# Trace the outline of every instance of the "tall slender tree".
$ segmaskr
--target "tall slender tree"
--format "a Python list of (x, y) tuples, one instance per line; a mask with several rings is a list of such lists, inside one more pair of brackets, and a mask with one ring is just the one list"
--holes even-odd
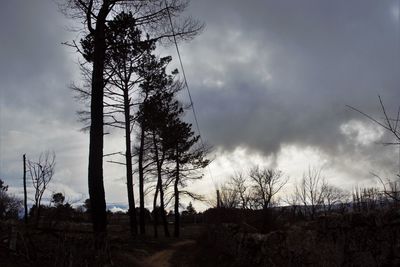
[(200, 136), (195, 134), (192, 130), (192, 125), (183, 121), (182, 120), (183, 110), (181, 110), (178, 115), (170, 120), (167, 133), (168, 133), (165, 138), (167, 144), (166, 146), (171, 148), (168, 155), (168, 159), (172, 161), (175, 166), (172, 173), (173, 185), (174, 207), (175, 221), (174, 232), (174, 236), (178, 237), (180, 234), (180, 215), (179, 211), (180, 199), (181, 195), (186, 195), (194, 199), (201, 199), (201, 196), (189, 191), (184, 190), (190, 180), (202, 179), (203, 175), (200, 171), (208, 165), (211, 162), (205, 158), (208, 149), (199, 144)]
[[(172, 75), (165, 76), (163, 73), (165, 82), (163, 87), (155, 88), (155, 92), (142, 106), (142, 113), (146, 122), (147, 129), (146, 130), (148, 140), (151, 144), (150, 149), (147, 153), (151, 158), (155, 165), (155, 171), (156, 180), (155, 191), (153, 201), (153, 209), (155, 212), (155, 218), (159, 218), (157, 212), (160, 211), (165, 235), (169, 237), (169, 233), (166, 216), (164, 198), (164, 190), (165, 184), (162, 177), (165, 173), (163, 167), (165, 160), (165, 155), (169, 148), (165, 146), (164, 139), (167, 134), (169, 120), (179, 114), (182, 108), (176, 99), (176, 95), (181, 88), (181, 82), (173, 82)], [(160, 199), (160, 208), (157, 207), (157, 199), (159, 193)], [(154, 223), (155, 235), (157, 232), (157, 220)]]
[(148, 50), (147, 55), (141, 58), (141, 63), (138, 67), (138, 72), (139, 76), (143, 77), (143, 80), (139, 86), (142, 99), (140, 106), (137, 113), (139, 132), (138, 160), (139, 186), (140, 210), (139, 225), (140, 233), (145, 234), (145, 221), (144, 214), (145, 210), (144, 205), (144, 195), (145, 165), (144, 167), (145, 157), (145, 144), (147, 136), (152, 127), (151, 120), (148, 119), (151, 113), (150, 108), (157, 103), (153, 102), (155, 98), (172, 83), (172, 77), (166, 74), (166, 68), (171, 60), (171, 57), (164, 57), (159, 59)]
[[(106, 86), (107, 94), (114, 103), (108, 104), (111, 110), (108, 114), (112, 119), (111, 124), (121, 126), (125, 130), (125, 159), (129, 212), (131, 235), (137, 234), (136, 210), (134, 197), (131, 140), (132, 123), (135, 121), (131, 113), (132, 106), (136, 104), (132, 99), (132, 94), (141, 78), (136, 75), (136, 66), (138, 61), (145, 51), (151, 49), (153, 42), (141, 40), (141, 32), (136, 25), (136, 21), (131, 13), (120, 12), (109, 25), (110, 31), (108, 43), (112, 44), (109, 53), (108, 64), (106, 70), (109, 78), (109, 86)], [(115, 116), (115, 111), (119, 111), (124, 114), (122, 123)]]
[[(93, 40), (93, 57), (88, 61), (92, 63), (91, 76), (90, 109), (90, 133), (89, 156), (88, 178), (89, 192), (91, 204), (93, 227), (95, 233), (101, 242), (105, 235), (107, 222), (105, 196), (103, 177), (103, 137), (104, 133), (103, 124), (104, 109), (103, 105), (104, 95), (104, 88), (107, 82), (104, 76), (105, 63), (107, 46), (106, 39), (106, 21), (111, 17), (119, 10), (124, 9), (132, 10), (133, 13), (137, 14), (137, 24), (146, 29), (155, 36), (154, 39), (157, 40), (173, 36), (172, 30), (165, 27), (170, 17), (175, 18), (184, 11), (187, 5), (187, 1), (183, 0), (174, 0), (169, 3), (167, 8), (162, 6), (162, 1), (142, 0), (134, 0), (130, 1), (122, 0), (66, 0), (64, 7), (64, 12), (74, 18), (81, 18), (85, 23), (85, 29)], [(202, 29), (202, 25), (195, 21), (189, 18), (182, 23), (177, 25), (176, 30), (178, 38), (190, 38), (194, 36)], [(78, 46), (74, 42), (73, 46), (80, 50)]]

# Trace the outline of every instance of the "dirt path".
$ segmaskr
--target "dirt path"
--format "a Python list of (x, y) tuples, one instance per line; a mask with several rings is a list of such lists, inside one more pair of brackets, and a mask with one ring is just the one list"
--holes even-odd
[(182, 248), (182, 247), (195, 244), (195, 240), (184, 240), (173, 244), (167, 249), (158, 252), (150, 256), (143, 261), (143, 266), (152, 267), (171, 267), (170, 260), (172, 256), (177, 250)]

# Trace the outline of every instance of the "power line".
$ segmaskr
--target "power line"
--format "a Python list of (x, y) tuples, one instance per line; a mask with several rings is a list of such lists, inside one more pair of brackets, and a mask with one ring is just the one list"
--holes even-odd
[[(181, 56), (180, 51), (178, 46), (175, 32), (171, 16), (167, 2), (167, 0), (164, 0), (168, 15), (172, 33), (174, 42), (181, 68), (184, 80), (185, 86), (187, 90), (190, 102), (190, 105), (192, 109), (196, 126), (202, 146), (203, 149), (205, 149), (205, 145), (203, 141), (198, 121), (197, 116), (192, 98), (187, 80), (184, 67), (183, 65)], [(211, 168), (207, 165), (209, 173), (209, 174), (214, 185), (216, 188), (216, 184), (214, 180), (213, 176), (211, 172)]]
[(171, 16), (168, 5), (167, 6), (167, 1), (165, 0), (165, 3), (168, 14), (169, 19), (173, 36), (174, 42), (182, 71), (185, 84), (185, 86), (187, 90), (189, 96), (190, 104), (192, 108), (196, 125), (197, 130), (199, 134), (201, 141), (204, 147), (204, 143), (201, 136), (200, 128), (198, 122), (196, 113), (191, 95), (190, 90), (188, 85), (186, 76), (181, 57), (179, 48), (177, 43), (175, 31), (173, 25)]

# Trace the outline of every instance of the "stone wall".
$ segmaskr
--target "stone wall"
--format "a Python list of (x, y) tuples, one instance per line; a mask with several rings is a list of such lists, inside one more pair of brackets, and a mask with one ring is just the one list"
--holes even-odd
[(338, 216), (321, 217), (314, 221), (297, 223), (280, 230), (264, 234), (257, 233), (251, 228), (237, 224), (226, 224), (210, 225), (207, 239), (210, 245), (214, 247), (227, 256), (235, 259), (236, 266), (400, 266), (400, 215), (394, 212), (386, 214), (350, 214)]

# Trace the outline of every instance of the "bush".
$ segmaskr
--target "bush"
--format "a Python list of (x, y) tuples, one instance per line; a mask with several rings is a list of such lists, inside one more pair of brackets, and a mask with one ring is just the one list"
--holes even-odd
[(22, 200), (12, 195), (7, 195), (8, 186), (5, 186), (3, 181), (0, 178), (0, 218), (1, 220), (8, 219), (18, 219), (19, 211), (21, 210), (22, 206)]

